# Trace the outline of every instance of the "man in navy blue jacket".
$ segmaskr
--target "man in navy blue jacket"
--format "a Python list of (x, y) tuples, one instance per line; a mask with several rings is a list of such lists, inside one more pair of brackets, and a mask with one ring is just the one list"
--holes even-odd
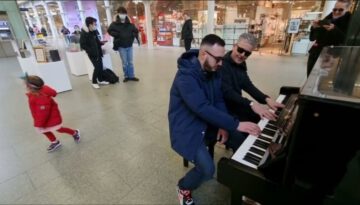
[(240, 131), (255, 135), (260, 134), (260, 129), (255, 123), (249, 122), (240, 122), (228, 114), (223, 100), (221, 88), (221, 79), (217, 70), (221, 67), (222, 61), (225, 51), (224, 47), (225, 43), (221, 38), (213, 34), (209, 34), (203, 38), (200, 46), (200, 50), (191, 50), (183, 54), (178, 60), (178, 70), (171, 88), (170, 95), (170, 102), (168, 115), (171, 143), (173, 149), (184, 158), (194, 163), (195, 167), (188, 172), (178, 183), (178, 195), (181, 204), (188, 205), (193, 205), (194, 203), (190, 192), (200, 186), (203, 181), (211, 179), (215, 171), (215, 167), (212, 159), (205, 145), (204, 140), (218, 137), (221, 143), (226, 142), (228, 137), (227, 131)]

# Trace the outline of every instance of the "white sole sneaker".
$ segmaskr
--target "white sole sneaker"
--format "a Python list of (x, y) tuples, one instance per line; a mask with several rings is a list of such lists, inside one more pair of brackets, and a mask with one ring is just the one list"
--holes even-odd
[(99, 89), (101, 87), (97, 84), (92, 84), (92, 87), (96, 89)]
[(109, 82), (105, 81), (98, 81), (98, 84), (101, 85), (109, 85)]

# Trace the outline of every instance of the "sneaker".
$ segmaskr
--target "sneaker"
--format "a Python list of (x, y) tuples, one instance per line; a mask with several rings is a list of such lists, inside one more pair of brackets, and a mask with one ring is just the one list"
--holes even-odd
[(76, 132), (73, 136), (75, 142), (78, 143), (80, 142), (80, 130), (75, 130)]
[(92, 87), (96, 89), (99, 89), (101, 87), (97, 84), (92, 84)]
[(130, 81), (139, 81), (139, 78), (133, 77), (134, 78), (129, 78)]
[(195, 204), (191, 195), (191, 191), (189, 190), (183, 190), (178, 187), (177, 188), (178, 197), (180, 204), (181, 205), (195, 205)]
[(124, 83), (130, 80), (130, 78), (126, 77), (125, 77), (123, 81)]
[(109, 82), (105, 81), (98, 81), (98, 84), (101, 85), (109, 85)]
[(60, 140), (59, 142), (58, 140), (50, 144), (48, 148), (47, 149), (48, 152), (50, 152), (54, 151), (59, 147), (61, 146)]

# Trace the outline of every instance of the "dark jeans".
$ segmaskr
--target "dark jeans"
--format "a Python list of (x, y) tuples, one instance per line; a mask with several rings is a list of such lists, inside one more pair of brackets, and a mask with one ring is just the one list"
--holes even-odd
[(180, 189), (189, 190), (193, 190), (197, 188), (201, 185), (201, 183), (212, 178), (215, 172), (215, 166), (213, 160), (210, 155), (207, 148), (206, 149), (205, 143), (202, 143), (200, 147), (198, 149), (195, 158), (194, 163), (195, 167), (190, 170), (181, 180), (180, 178), (178, 185)]
[(309, 52), (309, 55), (307, 63), (307, 76), (309, 76), (319, 56), (321, 52), (321, 51), (322, 50), (318, 51)]
[(103, 65), (102, 58), (100, 57), (97, 59), (89, 57), (94, 67), (94, 70), (92, 78), (92, 82), (93, 84), (97, 84), (98, 83), (97, 80), (102, 81)]
[(187, 51), (190, 50), (191, 46), (191, 43), (193, 39), (184, 39), (185, 50)]

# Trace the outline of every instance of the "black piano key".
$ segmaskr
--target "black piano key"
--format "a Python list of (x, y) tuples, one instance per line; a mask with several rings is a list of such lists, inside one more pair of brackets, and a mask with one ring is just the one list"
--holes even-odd
[(256, 140), (254, 144), (254, 145), (264, 149), (266, 150), (269, 145), (269, 143), (266, 143), (260, 140)]
[(268, 124), (276, 126), (274, 125), (276, 125), (276, 121), (271, 120), (271, 121), (268, 122)]
[(245, 156), (243, 159), (248, 162), (257, 166), (259, 163), (258, 161), (248, 156)]
[(272, 139), (268, 138), (269, 137), (265, 137), (261, 135), (258, 137), (258, 138), (265, 141), (270, 142), (268, 143), (272, 142)]
[(262, 133), (263, 133), (270, 136), (274, 136), (276, 132), (272, 130), (270, 130), (266, 128), (265, 127), (262, 131)]
[(248, 150), (254, 153), (258, 154), (262, 156), (266, 153), (265, 152), (255, 147), (252, 147)]
[(261, 157), (259, 157), (253, 154), (248, 152), (245, 156), (246, 156), (250, 157), (259, 162), (261, 161)]
[(278, 110), (274, 113), (278, 116), (279, 116), (281, 112), (281, 110)]
[(275, 130), (279, 129), (277, 127), (273, 125), (268, 124), (264, 127), (266, 128), (274, 130)]

